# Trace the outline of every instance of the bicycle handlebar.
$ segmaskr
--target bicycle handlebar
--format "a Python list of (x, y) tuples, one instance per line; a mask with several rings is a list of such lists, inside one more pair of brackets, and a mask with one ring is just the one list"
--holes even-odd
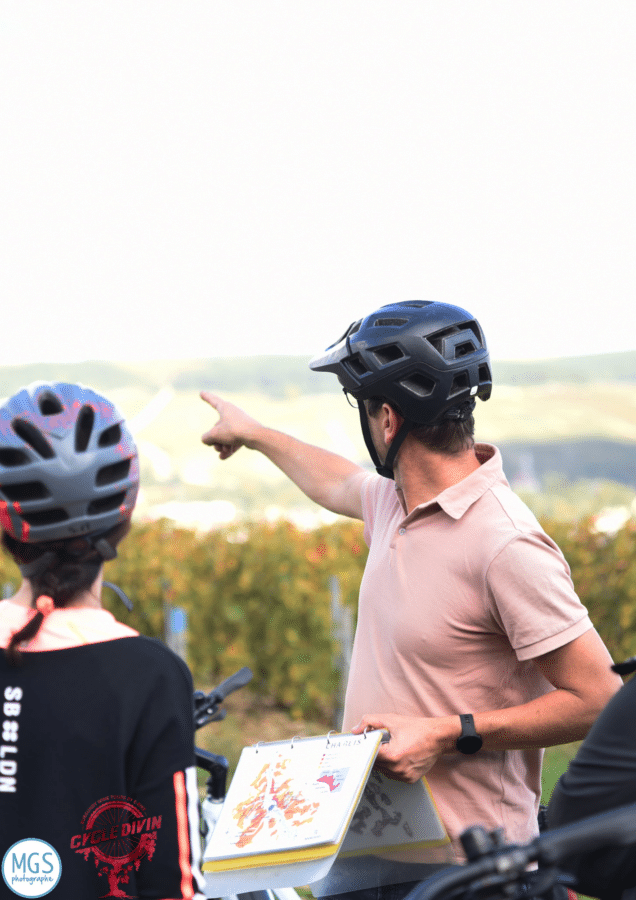
[(198, 729), (213, 721), (218, 721), (225, 716), (225, 710), (219, 710), (220, 705), (228, 695), (246, 685), (254, 677), (252, 672), (248, 667), (244, 667), (223, 681), (207, 695), (197, 690), (194, 695), (194, 728)]
[(407, 900), (436, 900), (456, 894), (460, 888), (476, 890), (490, 885), (491, 876), (496, 876), (508, 884), (521, 879), (530, 863), (537, 862), (547, 866), (559, 865), (570, 856), (612, 846), (625, 846), (636, 843), (636, 804), (631, 804), (544, 833), (526, 845), (510, 845), (496, 848), (486, 855), (464, 865), (445, 870), (417, 886), (408, 895)]

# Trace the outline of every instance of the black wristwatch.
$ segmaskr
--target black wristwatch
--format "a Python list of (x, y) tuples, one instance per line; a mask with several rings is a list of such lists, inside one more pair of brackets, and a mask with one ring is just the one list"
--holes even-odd
[(481, 749), (483, 742), (481, 737), (476, 731), (473, 716), (472, 714), (462, 714), (459, 716), (462, 730), (460, 736), (456, 742), (456, 749), (460, 752), (467, 755), (472, 755)]

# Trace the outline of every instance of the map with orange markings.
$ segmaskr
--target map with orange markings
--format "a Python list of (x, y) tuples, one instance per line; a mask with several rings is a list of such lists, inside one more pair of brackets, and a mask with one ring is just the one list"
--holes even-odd
[(379, 734), (367, 735), (335, 735), (258, 745), (243, 750), (220, 817), (206, 851), (206, 857), (225, 858), (243, 855), (268, 853), (337, 842), (342, 838), (365, 784), (379, 746)]
[(291, 778), (285, 774), (292, 761), (288, 758), (279, 757), (273, 764), (265, 762), (251, 785), (255, 793), (235, 806), (234, 815), (240, 834), (236, 847), (244, 848), (253, 842), (262, 830), (268, 830), (270, 838), (274, 839), (287, 835), (290, 829), (300, 829), (312, 823), (315, 814), (319, 808), (319, 802), (306, 800), (301, 790), (293, 787)]

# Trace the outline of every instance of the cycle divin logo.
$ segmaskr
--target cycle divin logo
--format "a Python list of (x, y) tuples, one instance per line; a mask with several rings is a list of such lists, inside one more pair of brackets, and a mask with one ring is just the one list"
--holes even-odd
[(161, 827), (161, 816), (149, 816), (141, 803), (124, 796), (108, 796), (94, 803), (82, 817), (82, 831), (71, 838), (70, 848), (83, 855), (87, 862), (92, 854), (99, 874), (107, 876), (109, 891), (104, 897), (131, 898), (135, 896), (127, 893), (121, 886), (129, 883), (133, 869), (138, 871), (143, 859), (151, 860), (155, 852), (158, 831)]

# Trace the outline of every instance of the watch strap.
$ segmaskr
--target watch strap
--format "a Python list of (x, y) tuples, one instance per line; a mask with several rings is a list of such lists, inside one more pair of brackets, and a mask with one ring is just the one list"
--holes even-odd
[(469, 713), (459, 715), (461, 726), (461, 734), (456, 743), (456, 749), (460, 752), (467, 755), (471, 755), (477, 752), (481, 747), (483, 742), (481, 737), (476, 730), (473, 715)]

